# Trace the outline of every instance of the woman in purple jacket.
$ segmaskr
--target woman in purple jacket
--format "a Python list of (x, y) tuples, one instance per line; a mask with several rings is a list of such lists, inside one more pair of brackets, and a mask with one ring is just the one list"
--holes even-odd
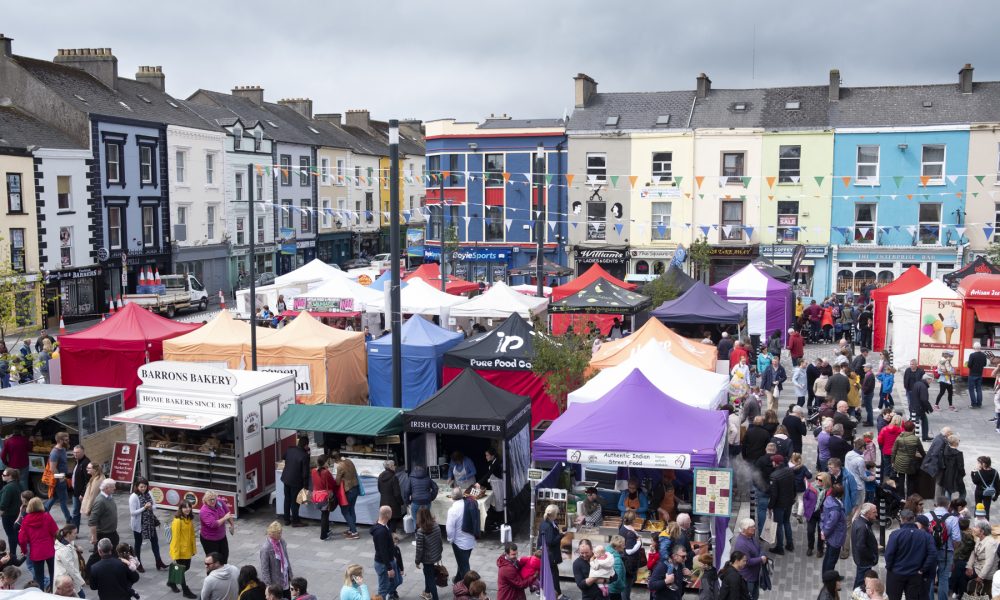
[(746, 557), (745, 566), (738, 570), (742, 578), (746, 581), (751, 600), (758, 600), (759, 594), (759, 581), (761, 566), (767, 562), (768, 558), (762, 554), (761, 547), (756, 536), (756, 525), (754, 520), (750, 518), (744, 518), (740, 523), (740, 532), (733, 544), (733, 549), (742, 552)]
[(224, 565), (228, 563), (229, 548), (226, 529), (228, 525), (229, 532), (233, 534), (235, 527), (235, 516), (225, 501), (212, 491), (207, 491), (203, 497), (203, 503), (200, 509), (199, 514), (201, 527), (200, 532), (200, 539), (206, 555), (216, 551), (222, 556)]
[(822, 573), (835, 569), (840, 553), (845, 541), (847, 529), (847, 519), (843, 502), (844, 488), (841, 484), (833, 484), (827, 494), (823, 504), (821, 520), (821, 532), (826, 544), (826, 549), (823, 560)]

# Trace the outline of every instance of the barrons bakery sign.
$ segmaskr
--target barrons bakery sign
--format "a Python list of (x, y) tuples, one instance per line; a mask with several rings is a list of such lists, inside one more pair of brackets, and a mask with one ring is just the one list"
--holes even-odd
[(625, 264), (628, 260), (628, 251), (625, 247), (620, 249), (614, 248), (584, 248), (576, 247), (576, 258), (577, 262), (584, 262), (594, 264)]

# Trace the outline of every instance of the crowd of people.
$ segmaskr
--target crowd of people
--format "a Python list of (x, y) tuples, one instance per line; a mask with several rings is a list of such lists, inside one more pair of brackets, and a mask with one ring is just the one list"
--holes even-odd
[(0, 337), (0, 389), (15, 385), (33, 382), (43, 383), (49, 381), (49, 360), (58, 356), (59, 342), (43, 329), (33, 343), (32, 339), (25, 339), (18, 344), (13, 344), (14, 351), (9, 350), (7, 342)]

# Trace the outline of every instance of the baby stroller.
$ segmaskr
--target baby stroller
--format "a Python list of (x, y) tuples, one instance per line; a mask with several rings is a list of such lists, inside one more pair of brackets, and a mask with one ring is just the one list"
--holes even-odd
[(884, 502), (884, 511), (881, 516), (886, 526), (890, 526), (893, 520), (898, 521), (900, 512), (904, 506), (905, 498), (901, 492), (897, 489), (893, 480), (887, 480), (880, 485), (876, 492), (876, 502)]

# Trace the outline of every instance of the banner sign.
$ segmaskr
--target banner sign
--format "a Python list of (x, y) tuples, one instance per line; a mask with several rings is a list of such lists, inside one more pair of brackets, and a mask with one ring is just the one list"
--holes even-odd
[(111, 462), (109, 477), (117, 482), (129, 484), (133, 483), (138, 462), (139, 446), (137, 443), (120, 442), (115, 442)]
[(618, 451), (587, 450), (581, 449), (567, 449), (566, 454), (568, 462), (580, 464), (594, 464), (624, 467), (660, 469), (689, 469), (691, 462), (691, 454)]
[[(149, 490), (151, 496), (158, 507), (169, 508), (176, 508), (182, 500), (189, 502), (197, 513), (201, 509), (205, 488), (198, 489), (170, 484), (162, 484), (150, 481)], [(218, 498), (224, 500), (233, 513), (237, 514), (236, 496), (221, 491), (217, 493)], [(256, 476), (253, 472), (247, 476), (246, 487), (248, 491), (256, 488)]]
[(921, 303), (918, 338), (918, 364), (926, 366), (936, 365), (941, 358), (942, 351), (951, 350), (956, 357), (960, 356), (960, 347), (962, 338), (961, 329), (961, 324), (963, 309), (963, 299), (947, 299), (922, 298)]
[(697, 515), (724, 517), (729, 517), (732, 513), (733, 473), (732, 469), (724, 468), (695, 468), (693, 484), (694, 490), (693, 513)]
[(309, 365), (267, 365), (265, 366), (259, 366), (258, 370), (260, 371), (290, 375), (295, 376), (296, 390), (296, 395), (308, 395), (312, 394), (311, 386), (310, 369)]
[[(319, 298), (315, 297), (303, 298), (299, 297), (294, 299), (293, 304), (293, 310), (300, 311), (305, 310), (316, 313), (325, 312), (354, 312), (354, 298)], [(369, 285), (371, 283), (369, 278)]]
[(620, 249), (612, 248), (584, 248), (576, 247), (576, 258), (577, 262), (583, 262), (591, 264), (612, 265), (624, 264), (628, 262), (629, 256), (628, 249), (624, 248)]

